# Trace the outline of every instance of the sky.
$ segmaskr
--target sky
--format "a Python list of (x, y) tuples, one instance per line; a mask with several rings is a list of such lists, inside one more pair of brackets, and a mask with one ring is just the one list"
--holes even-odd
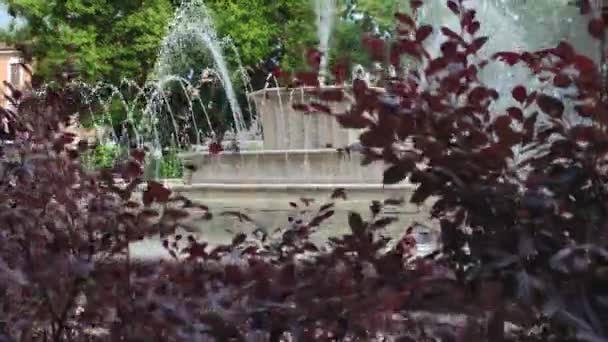
[(6, 7), (4, 4), (0, 4), (0, 28), (5, 28), (9, 23), (11, 18), (6, 11)]

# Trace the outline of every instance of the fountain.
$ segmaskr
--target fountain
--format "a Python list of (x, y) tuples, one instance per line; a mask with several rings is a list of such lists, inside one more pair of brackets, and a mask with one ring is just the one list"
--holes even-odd
[(327, 76), (327, 72), (329, 48), (329, 44), (336, 14), (336, 0), (315, 0), (314, 7), (317, 19), (317, 33), (319, 44), (318, 50), (322, 53), (319, 71), (322, 85), (324, 81)]
[[(196, 196), (206, 193), (206, 198), (216, 199), (220, 202), (249, 201), (246, 205), (254, 205), (270, 209), (283, 208), (293, 199), (304, 195), (314, 198), (324, 197), (335, 188), (345, 188), (348, 192), (357, 194), (355, 201), (366, 206), (371, 200), (391, 196), (403, 196), (405, 191), (412, 191), (411, 186), (406, 184), (386, 188), (381, 184), (384, 167), (380, 163), (361, 168), (362, 156), (355, 152), (346, 152), (344, 148), (357, 142), (359, 132), (342, 128), (333, 117), (321, 114), (305, 114), (293, 108), (295, 103), (309, 103), (315, 96), (316, 88), (306, 87), (291, 89), (281, 88), (273, 77), (269, 76), (265, 88), (248, 93), (248, 97), (255, 105), (263, 131), (263, 142), (257, 149), (242, 148), (238, 151), (224, 151), (218, 154), (197, 151), (180, 154), (187, 171), (185, 177), (189, 184), (175, 189), (182, 191), (193, 191)], [(326, 85), (329, 45), (335, 17), (336, 0), (315, 0), (313, 5), (317, 16), (318, 49), (322, 54), (319, 70), (320, 82), (325, 89), (330, 89)], [(336, 113), (344, 113), (353, 101), (347, 96), (343, 102), (324, 103)]]
[[(194, 130), (196, 138), (188, 143), (194, 148), (178, 155), (184, 164), (184, 177), (180, 180), (164, 180), (174, 191), (205, 203), (214, 211), (230, 209), (244, 211), (265, 227), (274, 227), (283, 224), (288, 212), (293, 210), (290, 202), (299, 198), (314, 199), (319, 204), (325, 202), (333, 189), (344, 188), (349, 199), (340, 204), (340, 210), (367, 211), (370, 201), (388, 198), (408, 198), (414, 189), (408, 182), (392, 186), (381, 185), (384, 166), (378, 162), (361, 168), (362, 156), (352, 148), (349, 154), (343, 147), (356, 145), (359, 132), (341, 128), (334, 118), (321, 114), (307, 114), (293, 109), (293, 104), (310, 102), (318, 89), (309, 87), (290, 89), (281, 87), (271, 74), (262, 90), (252, 91), (247, 86), (247, 75), (241, 65), (238, 71), (248, 93), (248, 105), (257, 109), (257, 117), (245, 121), (236, 98), (223, 50), (230, 49), (238, 55), (238, 51), (229, 39), (218, 39), (207, 9), (201, 0), (193, 0), (180, 8), (160, 51), (153, 78), (141, 87), (127, 80), (117, 86), (106, 84), (90, 87), (88, 95), (93, 101), (108, 106), (115, 100), (128, 112), (126, 125), (135, 126), (135, 139), (138, 146), (152, 143), (154, 152), (161, 151), (157, 131), (162, 129), (176, 136), (183, 130)], [(567, 20), (577, 17), (575, 8), (560, 0), (552, 6), (563, 14), (562, 20), (548, 28), (540, 27), (537, 17), (552, 18), (534, 15), (544, 11), (540, 2), (527, 2), (518, 6), (507, 5), (503, 0), (471, 1), (465, 3), (477, 9), (477, 16), (482, 23), (481, 34), (495, 37), (479, 52), (482, 59), (500, 50), (535, 50), (553, 46), (561, 39), (572, 41), (576, 48), (597, 58), (598, 44), (587, 38), (585, 20)], [(234, 129), (221, 152), (209, 151), (201, 131), (205, 129), (213, 139), (215, 131), (207, 111), (209, 106), (196, 92), (206, 82), (216, 82), (222, 86), (233, 115)], [(501, 96), (495, 112), (510, 104), (510, 90), (514, 85), (523, 83), (532, 88), (541, 85), (532, 83), (530, 76), (524, 68), (506, 68), (502, 63), (491, 63), (482, 73), (482, 81), (497, 89)], [(325, 14), (335, 12), (334, 1), (319, 1), (314, 2), (318, 20), (319, 49), (323, 54), (320, 71), (322, 89), (332, 89), (326, 80), (327, 60), (333, 17)], [(191, 71), (205, 73), (199, 83), (173, 74), (172, 68), (184, 55), (183, 51), (194, 46), (205, 50), (213, 61), (211, 67)], [(424, 23), (457, 29), (459, 22), (442, 2), (429, 1), (420, 11), (417, 19)], [(401, 217), (400, 226), (408, 225), (414, 221), (425, 222), (427, 209), (407, 206), (389, 209)], [(187, 100), (182, 112), (173, 111), (168, 97), (171, 87), (182, 92)], [(325, 103), (336, 113), (346, 112), (352, 101), (346, 90), (346, 98), (340, 102)], [(435, 32), (427, 41), (429, 52), (436, 55), (444, 38)], [(231, 224), (222, 218), (210, 224), (219, 232)], [(123, 141), (121, 132), (109, 132), (110, 140)], [(362, 68), (356, 68), (355, 77), (369, 81)], [(144, 108), (143, 121), (134, 119), (137, 107)], [(331, 227), (346, 227), (345, 215), (335, 215), (343, 220)], [(124, 88), (133, 89), (131, 98), (123, 97)], [(194, 108), (202, 108), (201, 116), (194, 116)], [(107, 123), (111, 118), (102, 117), (101, 121)]]
[[(310, 87), (290, 89), (280, 87), (277, 80), (270, 74), (263, 89), (248, 93), (248, 98), (255, 106), (258, 115), (257, 119), (263, 130), (263, 138), (258, 144), (239, 139), (239, 151), (230, 150), (228, 145), (219, 153), (197, 149), (179, 154), (184, 166), (184, 184), (170, 183), (171, 189), (193, 199), (202, 201), (213, 210), (236, 209), (247, 213), (264, 227), (275, 227), (285, 224), (285, 219), (294, 208), (290, 202), (302, 198), (314, 200), (318, 204), (324, 204), (334, 189), (345, 188), (348, 200), (340, 202), (339, 214), (328, 223), (333, 230), (348, 228), (344, 211), (353, 210), (366, 213), (372, 200), (407, 197), (415, 190), (409, 183), (386, 187), (382, 183), (384, 165), (377, 163), (361, 168), (362, 156), (356, 151), (348, 152), (342, 149), (357, 142), (359, 132), (342, 128), (334, 118), (323, 114), (305, 114), (292, 108), (295, 103), (308, 103), (314, 96), (317, 89)], [(323, 52), (320, 68), (321, 83), (325, 89), (330, 89), (325, 84), (327, 65), (327, 56), (335, 9), (335, 1), (319, 0), (315, 3), (318, 15), (319, 50)], [(399, 227), (407, 225), (417, 219), (426, 220), (425, 210), (409, 204), (402, 207), (391, 209), (394, 214), (402, 217)], [(348, 96), (343, 102), (325, 103), (336, 113), (346, 112), (352, 101)], [(217, 222), (209, 223), (220, 230), (231, 224), (220, 217)]]
[[(355, 152), (351, 153), (340, 152), (339, 148), (356, 143), (358, 132), (342, 129), (331, 116), (307, 114), (292, 109), (295, 103), (308, 103), (317, 89), (304, 87), (293, 89), (281, 88), (270, 75), (266, 88), (249, 93), (249, 97), (256, 106), (263, 132), (263, 142), (254, 149), (242, 148), (238, 151), (223, 151), (219, 153), (201, 152), (188, 152), (181, 155), (187, 171), (185, 177), (186, 184), (173, 186), (175, 190), (206, 201), (267, 210), (272, 209), (289, 210), (289, 201), (297, 197), (324, 198), (334, 188), (345, 188), (350, 195), (349, 202), (353, 209), (365, 208), (370, 200), (396, 196), (407, 198), (414, 188), (405, 182), (396, 186), (386, 187), (381, 184), (384, 165), (377, 164), (361, 167), (361, 155)], [(550, 28), (544, 34), (535, 36), (527, 33), (538, 26), (526, 12), (531, 5), (511, 6), (500, 0), (465, 2), (477, 10), (477, 17), (483, 24), (480, 34), (494, 37), (480, 53), (482, 58), (503, 50), (534, 50), (554, 45), (561, 39), (578, 39), (577, 44), (588, 47), (587, 42), (567, 32), (566, 27), (549, 35)], [(499, 63), (492, 63), (482, 74), (482, 80), (499, 91), (501, 98), (495, 105), (497, 111), (511, 103), (510, 91), (516, 84), (525, 83), (532, 88), (537, 85), (530, 83), (530, 76), (525, 69), (507, 68)], [(443, 26), (458, 28), (459, 19), (451, 14), (443, 2), (428, 2), (419, 14), (418, 20), (438, 27)], [(326, 57), (333, 18), (322, 13), (333, 13), (334, 1), (315, 1), (318, 17), (319, 48)], [(435, 32), (428, 40), (428, 50), (437, 55), (443, 37)], [(344, 112), (352, 102), (347, 98), (342, 102), (326, 104), (336, 113)], [(574, 10), (565, 3), (553, 6), (575, 18)], [(324, 60), (321, 64), (321, 70), (327, 67)], [(421, 211), (412, 211), (415, 218)], [(585, 25), (575, 21), (574, 25)], [(324, 88), (330, 87), (321, 82)]]
[(202, 0), (192, 0), (187, 2), (183, 2), (177, 12), (169, 30), (169, 34), (164, 38), (156, 65), (155, 76), (158, 80), (172, 74), (171, 68), (184, 57), (183, 51), (190, 45), (201, 46), (207, 49), (213, 59), (214, 65), (225, 91), (232, 113), (236, 132), (239, 136), (245, 127), (241, 109), (236, 97), (227, 64), (222, 51), (221, 43), (216, 34), (210, 13)]

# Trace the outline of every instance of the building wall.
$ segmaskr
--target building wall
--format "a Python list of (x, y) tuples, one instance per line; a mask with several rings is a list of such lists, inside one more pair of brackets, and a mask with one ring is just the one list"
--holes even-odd
[[(20, 63), (22, 60), (20, 56), (20, 52), (16, 50), (4, 49), (6, 50), (0, 50), (0, 106), (7, 107), (9, 104), (4, 95), (6, 94), (10, 94), (10, 88), (6, 87), (4, 83), (5, 81), (10, 82), (10, 65), (16, 63)], [(31, 75), (21, 66), (19, 73), (19, 78), (17, 84), (12, 84), (16, 88), (22, 90), (28, 87), (31, 83)]]

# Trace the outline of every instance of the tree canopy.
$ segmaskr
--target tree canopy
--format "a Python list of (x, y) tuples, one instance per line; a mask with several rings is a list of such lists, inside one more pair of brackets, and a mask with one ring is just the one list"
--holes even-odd
[(7, 5), (11, 15), (24, 19), (26, 24), (21, 27), (15, 27), (7, 33), (5, 39), (14, 44), (22, 44), (25, 39), (28, 44), (27, 50), (31, 56), (35, 58), (37, 74), (45, 78), (50, 78), (70, 60), (84, 80), (94, 80), (115, 81), (123, 77), (143, 80), (153, 66), (159, 43), (165, 32), (167, 23), (173, 12), (170, 0), (98, 0), (94, 1), (78, 0), (61, 1), (57, 0), (3, 0)]
[[(92, 2), (84, 0), (50, 1), (26, 0), (0, 0), (7, 4), (11, 14), (22, 19), (25, 24), (5, 31), (4, 40), (17, 45), (28, 43), (24, 48), (37, 62), (37, 74), (46, 79), (52, 79), (57, 70), (71, 60), (83, 79), (89, 81), (117, 81), (122, 78), (145, 80), (154, 65), (159, 45), (174, 10), (181, 2), (176, 0), (97, 0)], [(316, 45), (316, 30), (312, 2), (299, 0), (261, 0), (239, 1), (209, 0), (205, 3), (211, 9), (219, 36), (231, 38), (238, 51), (241, 62), (246, 66), (254, 66), (277, 54), (277, 49), (281, 48), (282, 67), (286, 69), (300, 69), (304, 67), (304, 51)], [(367, 57), (359, 47), (361, 33), (376, 29), (381, 32), (391, 31), (394, 10), (400, 5), (400, 0), (343, 0), (338, 2), (338, 11), (340, 18), (336, 23), (331, 44), (335, 49), (348, 53), (350, 59), (358, 63), (365, 62)], [(207, 63), (199, 53), (192, 53), (192, 65)], [(228, 49), (226, 53), (232, 65), (236, 62), (235, 52)]]

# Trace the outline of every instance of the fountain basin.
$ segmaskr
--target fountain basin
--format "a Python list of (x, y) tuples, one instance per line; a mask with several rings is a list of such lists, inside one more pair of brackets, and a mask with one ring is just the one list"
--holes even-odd
[(377, 163), (362, 167), (361, 164), (363, 156), (357, 153), (348, 153), (334, 149), (296, 149), (292, 150), (255, 150), (236, 152), (225, 151), (214, 155), (206, 151), (183, 153), (179, 155), (185, 167), (185, 179), (187, 183), (237, 184), (360, 184), (381, 183), (384, 167), (381, 163)]
[[(264, 149), (270, 150), (279, 149), (320, 149), (330, 147), (343, 147), (357, 141), (360, 131), (342, 128), (333, 116), (320, 113), (307, 114), (293, 108), (293, 104), (304, 104), (312, 102), (317, 102), (329, 107), (333, 113), (345, 113), (352, 103), (352, 99), (347, 95), (343, 101), (335, 102), (327, 102), (319, 101), (316, 95), (319, 88), (311, 87), (290, 88), (267, 88), (248, 94), (249, 98), (253, 100), (260, 115), (263, 132)], [(331, 87), (325, 87), (320, 90), (343, 90), (343, 88)]]

